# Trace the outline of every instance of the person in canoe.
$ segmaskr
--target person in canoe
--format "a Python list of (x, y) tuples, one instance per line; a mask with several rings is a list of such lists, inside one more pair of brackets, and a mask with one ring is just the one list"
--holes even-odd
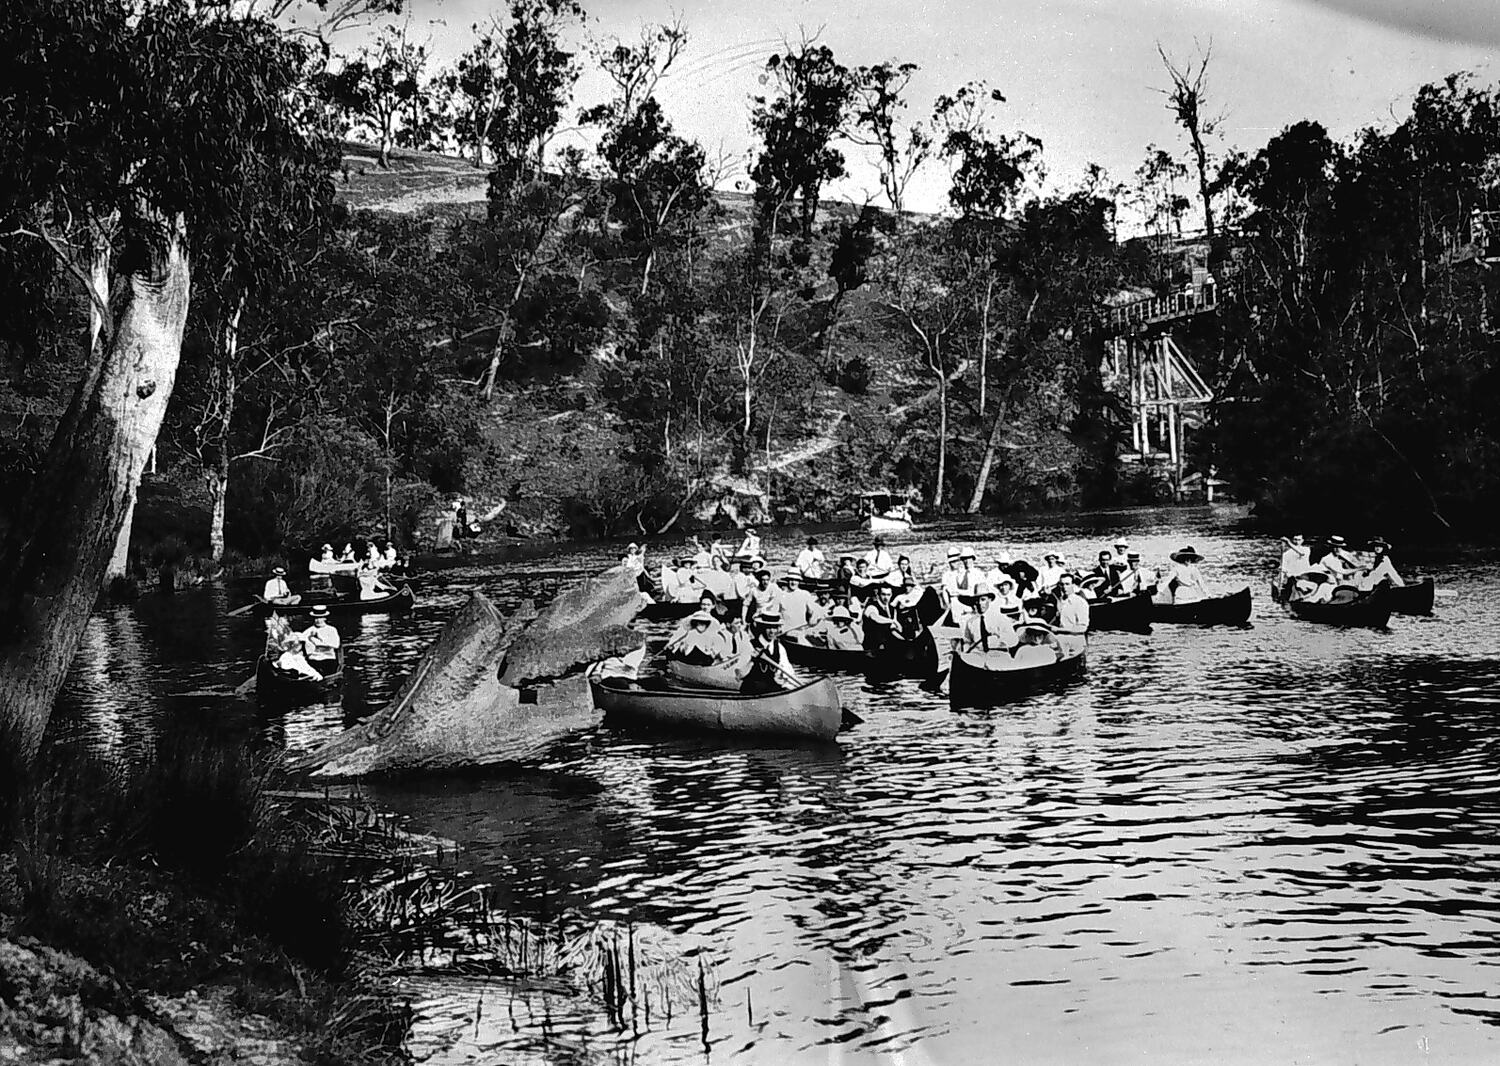
[(763, 612), (754, 616), (750, 638), (752, 654), (749, 670), (741, 686), (741, 692), (748, 694), (771, 693), (797, 687), (802, 682), (792, 667), (781, 644), (781, 616), (775, 612)]
[(873, 537), (871, 550), (864, 555), (862, 561), (866, 563), (867, 569), (867, 577), (877, 581), (884, 580), (895, 568), (895, 563), (892, 557), (885, 547), (885, 538), (878, 534)]
[(1191, 545), (1169, 555), (1172, 564), (1167, 577), (1167, 587), (1174, 604), (1195, 603), (1208, 597), (1203, 576), (1197, 565), (1205, 559)]
[(346, 542), (338, 558), (338, 562), (345, 563), (353, 563), (357, 561), (355, 555), (352, 542)]
[(1284, 548), (1281, 557), (1278, 578), (1278, 583), (1284, 599), (1291, 597), (1294, 580), (1312, 569), (1309, 546), (1305, 542), (1303, 534), (1297, 532), (1288, 537), (1282, 537), (1281, 542)]
[[(1000, 579), (1011, 577), (1009, 569), (1013, 562), (1011, 555), (1005, 551), (997, 551), (993, 560), (993, 566), (983, 574), (982, 580), (998, 591)], [(1016, 586), (1012, 577), (1012, 588)]]
[(1126, 569), (1121, 573), (1117, 588), (1120, 595), (1131, 596), (1144, 592), (1152, 592), (1156, 587), (1158, 579), (1156, 574), (1142, 569), (1140, 552), (1130, 551), (1126, 555)]
[(980, 582), (974, 590), (975, 608), (963, 623), (958, 645), (964, 650), (973, 651), (1010, 650), (1017, 644), (1017, 634), (1013, 620), (997, 607), (997, 591), (986, 582)]
[(881, 582), (875, 586), (874, 594), (866, 603), (862, 612), (862, 622), (865, 650), (877, 653), (885, 647), (899, 630), (900, 624), (893, 602), (892, 589), (888, 584)]
[(1095, 599), (1106, 599), (1116, 595), (1119, 581), (1119, 574), (1113, 553), (1107, 549), (1098, 552), (1097, 565), (1082, 578), (1081, 587), (1084, 594)]
[(862, 558), (855, 561), (853, 574), (848, 579), (848, 587), (850, 595), (855, 598), (862, 600), (870, 597), (874, 586), (884, 582), (878, 582), (870, 576), (868, 560)]
[(735, 596), (743, 605), (757, 586), (757, 580), (754, 572), (760, 561), (754, 557), (742, 557), (735, 558), (736, 568), (731, 575)]
[(324, 543), (321, 547), (318, 562), (324, 566), (324, 572), (330, 572), (329, 568), (338, 564), (339, 560), (335, 557), (331, 543)]
[(306, 659), (319, 676), (326, 676), (335, 672), (338, 666), (338, 658), (341, 639), (339, 632), (329, 621), (329, 613), (326, 606), (318, 605), (311, 610), (311, 625), (301, 633)]
[(1056, 589), (1056, 628), (1060, 631), (1082, 633), (1088, 630), (1090, 623), (1090, 607), (1088, 602), (1079, 591), (1074, 576), (1069, 573), (1064, 573), (1059, 580)]
[(1361, 580), (1361, 589), (1370, 590), (1386, 583), (1396, 587), (1404, 587), (1406, 583), (1394, 567), (1389, 555), (1390, 544), (1382, 538), (1376, 537), (1370, 541), (1370, 549), (1373, 555), (1372, 564)]
[(384, 598), (399, 590), (382, 574), (378, 567), (364, 562), (356, 573), (359, 588), (358, 599), (364, 601)]
[(833, 607), (826, 618), (808, 631), (807, 641), (835, 650), (858, 651), (863, 650), (863, 634), (856, 624), (854, 614), (845, 606), (841, 604)]
[(1345, 539), (1340, 535), (1333, 535), (1328, 538), (1326, 550), (1317, 563), (1318, 568), (1329, 575), (1335, 584), (1353, 584), (1356, 576), (1362, 569), (1358, 563), (1349, 553)]
[(822, 578), (826, 560), (825, 553), (820, 549), (818, 538), (811, 536), (807, 538), (806, 546), (798, 555), (794, 563), (794, 567), (803, 577), (816, 580)]
[(381, 554), (381, 560), (380, 564), (382, 569), (391, 569), (397, 567), (399, 560), (399, 555), (396, 547), (393, 541), (387, 541), (386, 546)]
[(761, 540), (754, 526), (745, 528), (745, 533), (737, 554), (739, 556), (748, 556), (752, 558), (759, 558), (761, 554)]
[(898, 556), (896, 568), (888, 578), (888, 582), (895, 588), (905, 589), (911, 586), (920, 584), (915, 575), (910, 557), (904, 554)]
[(1055, 588), (1059, 579), (1065, 570), (1065, 560), (1061, 554), (1054, 552), (1044, 554), (1044, 562), (1038, 573), (1036, 588), (1041, 594), (1047, 594)]
[(782, 590), (772, 582), (772, 571), (762, 562), (757, 569), (755, 575), (756, 584), (743, 599), (744, 610), (746, 618), (753, 618), (763, 614), (776, 614), (779, 618), (782, 613)]
[(286, 571), (284, 567), (277, 566), (273, 569), (272, 576), (265, 582), (262, 597), (265, 602), (274, 606), (291, 606), (300, 603), (302, 597), (293, 593), (286, 580)]
[(728, 650), (728, 636), (724, 627), (709, 610), (701, 609), (685, 619), (662, 648), (663, 657), (699, 665), (709, 665), (724, 658)]
[(803, 574), (795, 567), (787, 570), (782, 579), (785, 590), (781, 595), (780, 610), (785, 628), (789, 630), (804, 628), (814, 623), (821, 614), (818, 610), (815, 597), (801, 586)]
[(961, 550), (955, 546), (949, 546), (946, 551), (946, 567), (941, 576), (939, 584), (939, 593), (944, 606), (949, 606), (956, 601), (959, 591), (959, 581), (962, 571)]
[(815, 625), (825, 620), (829, 615), (834, 606), (832, 589), (828, 585), (823, 585), (816, 591), (813, 605), (811, 609), (812, 623)]
[(1027, 619), (1023, 601), (1018, 592), (1018, 584), (1014, 578), (1007, 573), (1000, 573), (996, 582), (990, 583), (995, 592), (995, 608), (1017, 623)]
[(267, 637), (266, 646), (266, 657), (279, 670), (313, 681), (321, 680), (322, 675), (308, 663), (303, 632), (293, 630), (289, 622), (279, 614), (273, 613), (266, 622)]

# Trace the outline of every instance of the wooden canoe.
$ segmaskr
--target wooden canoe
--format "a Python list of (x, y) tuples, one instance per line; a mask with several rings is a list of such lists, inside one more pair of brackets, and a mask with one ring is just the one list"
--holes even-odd
[(297, 604), (271, 604), (257, 596), (254, 614), (265, 617), (273, 612), (285, 615), (307, 614), (316, 606), (325, 606), (331, 615), (348, 615), (370, 613), (394, 613), (409, 610), (415, 605), (415, 596), (410, 586), (405, 584), (394, 593), (376, 599), (362, 600), (355, 598), (315, 598), (304, 595)]
[[(686, 602), (660, 601), (643, 605), (637, 616), (646, 620), (681, 620), (697, 612), (701, 606), (701, 598)], [(731, 617), (738, 616), (742, 609), (742, 601), (737, 598), (720, 601)]]
[(343, 562), (339, 561), (325, 562), (317, 558), (311, 558), (308, 563), (308, 570), (311, 575), (354, 575), (359, 569), (361, 564), (357, 562)]
[(344, 668), (344, 651), (341, 645), (337, 652), (337, 664), (334, 671), (317, 680), (279, 669), (263, 654), (257, 663), (256, 676), (256, 694), (258, 699), (269, 699), (281, 703), (320, 701), (337, 691), (342, 683)]
[(1344, 599), (1318, 603), (1287, 599), (1284, 605), (1295, 617), (1308, 622), (1349, 627), (1369, 627), (1378, 628), (1386, 626), (1392, 611), (1388, 588), (1378, 588), (1369, 592), (1359, 593)]
[(1090, 602), (1090, 631), (1111, 630), (1150, 634), (1155, 610), (1152, 593), (1142, 592), (1128, 596)]
[(1435, 600), (1435, 584), (1433, 578), (1429, 577), (1418, 583), (1401, 586), (1383, 585), (1392, 613), (1407, 615), (1427, 615), (1432, 613)]
[(931, 632), (926, 630), (915, 640), (893, 640), (877, 654), (863, 649), (836, 649), (809, 642), (805, 631), (791, 630), (782, 635), (782, 642), (791, 663), (822, 670), (863, 673), (878, 677), (900, 677), (929, 678), (936, 672), (939, 663), (937, 647)]
[(1246, 586), (1238, 592), (1185, 604), (1152, 603), (1151, 622), (1197, 625), (1239, 625), (1249, 621), (1252, 605), (1250, 588)]
[(606, 725), (698, 732), (707, 731), (832, 740), (840, 728), (842, 712), (836, 685), (825, 677), (786, 691), (756, 695), (745, 695), (723, 691), (649, 687), (620, 677), (590, 680), (595, 707), (605, 714)]
[(948, 685), (950, 705), (964, 707), (1000, 704), (1069, 681), (1082, 671), (1086, 662), (1087, 640), (1082, 633), (1056, 633), (1059, 647), (1022, 644), (1013, 651), (956, 651), (952, 653)]

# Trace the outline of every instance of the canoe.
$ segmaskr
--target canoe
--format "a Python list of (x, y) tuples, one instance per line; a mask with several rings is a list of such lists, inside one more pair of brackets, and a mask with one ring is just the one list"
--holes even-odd
[(263, 654), (258, 661), (256, 672), (256, 693), (258, 699), (270, 698), (278, 702), (309, 702), (322, 700), (339, 689), (342, 682), (344, 666), (344, 652), (341, 645), (337, 654), (337, 665), (334, 671), (317, 680), (279, 669)]
[(910, 531), (915, 524), (908, 518), (892, 517), (878, 514), (868, 515), (862, 522), (861, 527), (873, 533)]
[(939, 661), (937, 647), (931, 632), (925, 631), (918, 638), (908, 641), (894, 641), (878, 654), (859, 649), (833, 649), (809, 642), (804, 632), (793, 630), (782, 634), (782, 644), (791, 663), (821, 670), (864, 673), (879, 677), (902, 677), (929, 678), (936, 672)]
[(984, 706), (1002, 703), (1069, 681), (1082, 671), (1086, 662), (1087, 640), (1083, 634), (1057, 633), (1061, 651), (1049, 645), (1022, 645), (1012, 651), (953, 651), (948, 682), (950, 706)]
[(816, 679), (792, 690), (758, 695), (746, 695), (722, 691), (648, 687), (620, 677), (590, 680), (595, 707), (605, 714), (606, 725), (700, 732), (711, 731), (832, 740), (840, 728), (842, 712), (836, 685), (827, 678)]
[(360, 600), (356, 598), (326, 598), (316, 599), (304, 595), (300, 602), (292, 605), (271, 604), (257, 596), (254, 614), (265, 616), (274, 612), (285, 615), (306, 614), (317, 606), (325, 606), (331, 615), (346, 615), (370, 613), (393, 613), (409, 610), (415, 605), (415, 597), (410, 585), (403, 585), (399, 590), (386, 596), (369, 600)]
[(667, 658), (664, 662), (665, 674), (676, 684), (688, 689), (710, 689), (737, 692), (749, 671), (750, 661), (748, 655), (711, 663), (695, 663), (676, 658)]
[(1320, 603), (1313, 603), (1296, 600), (1287, 600), (1284, 605), (1294, 616), (1305, 621), (1336, 626), (1381, 628), (1387, 625), (1392, 610), (1388, 589), (1378, 588), (1372, 591), (1354, 595), (1346, 599)]
[(1151, 622), (1199, 625), (1238, 625), (1249, 621), (1252, 604), (1250, 588), (1248, 586), (1235, 593), (1186, 604), (1174, 604), (1152, 603)]
[(1090, 632), (1103, 630), (1126, 631), (1145, 634), (1151, 634), (1151, 624), (1155, 610), (1152, 594), (1148, 592), (1141, 592), (1130, 596), (1090, 602)]
[(1435, 599), (1435, 582), (1430, 576), (1419, 583), (1402, 586), (1383, 585), (1392, 613), (1407, 615), (1427, 615), (1432, 613)]
[(320, 559), (315, 558), (308, 561), (308, 570), (310, 574), (319, 575), (350, 574), (356, 573), (361, 565), (357, 562), (325, 562)]
[[(681, 620), (698, 611), (701, 606), (701, 598), (685, 602), (656, 602), (643, 605), (637, 616), (645, 620)], [(742, 600), (736, 599), (720, 601), (732, 617), (740, 614), (742, 607)]]

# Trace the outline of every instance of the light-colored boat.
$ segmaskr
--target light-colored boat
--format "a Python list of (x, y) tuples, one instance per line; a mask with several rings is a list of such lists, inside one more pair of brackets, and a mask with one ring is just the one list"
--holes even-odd
[(697, 663), (669, 657), (665, 659), (665, 672), (674, 682), (687, 688), (721, 690), (737, 692), (749, 672), (751, 660), (747, 653), (710, 663)]
[(360, 564), (356, 562), (325, 561), (314, 557), (308, 561), (309, 574), (334, 575), (354, 574), (358, 571)]
[(905, 496), (882, 491), (862, 494), (859, 499), (859, 512), (862, 526), (873, 533), (886, 532), (903, 532), (914, 528), (911, 504)]
[(709, 731), (828, 740), (835, 738), (843, 717), (837, 689), (832, 681), (823, 677), (793, 689), (764, 694), (748, 695), (724, 691), (648, 687), (624, 678), (611, 677), (590, 680), (595, 707), (606, 714), (606, 724), (697, 732)]

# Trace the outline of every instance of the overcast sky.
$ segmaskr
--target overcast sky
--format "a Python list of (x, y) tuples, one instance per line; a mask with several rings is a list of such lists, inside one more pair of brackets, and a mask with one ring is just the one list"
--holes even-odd
[[(1089, 162), (1098, 162), (1117, 180), (1127, 180), (1152, 142), (1176, 150), (1182, 145), (1156, 90), (1167, 83), (1155, 50), (1158, 40), (1173, 58), (1187, 59), (1212, 42), (1209, 87), (1215, 107), (1224, 113), (1224, 143), (1253, 150), (1289, 122), (1314, 118), (1343, 138), (1368, 125), (1391, 125), (1407, 112), (1413, 91), (1456, 70), (1472, 70), (1488, 81), (1497, 77), (1492, 57), (1500, 41), (1500, 0), (927, 0), (585, 0), (592, 35), (634, 38), (642, 24), (682, 14), (692, 40), (658, 94), (679, 131), (743, 165), (751, 146), (748, 105), (766, 56), (785, 40), (815, 32), (847, 66), (892, 59), (915, 62), (923, 69), (912, 85), (912, 113), (925, 115), (935, 95), (980, 78), (1008, 97), (996, 118), (1042, 139), (1051, 186), (1075, 185)], [(412, 37), (426, 39), (439, 61), (448, 62), (467, 46), (471, 25), (503, 7), (493, 0), (410, 0)], [(937, 207), (946, 189), (946, 174), (932, 172), (912, 194), (914, 208)], [(878, 190), (871, 172), (861, 168), (839, 193), (856, 199)], [(605, 94), (600, 78), (586, 76), (578, 87), (577, 104), (590, 104)]]

